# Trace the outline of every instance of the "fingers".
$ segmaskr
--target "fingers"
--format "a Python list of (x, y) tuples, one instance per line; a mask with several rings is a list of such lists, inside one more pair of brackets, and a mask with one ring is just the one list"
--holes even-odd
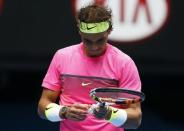
[(95, 109), (93, 113), (94, 113), (95, 117), (99, 119), (104, 119), (106, 117), (107, 109), (103, 108), (105, 109)]
[(100, 105), (96, 107), (93, 112), (94, 116), (98, 119), (105, 119), (106, 116), (108, 111), (108, 105), (107, 107), (104, 103), (100, 103), (102, 104), (98, 104)]
[(66, 114), (67, 119), (78, 121), (85, 120), (86, 116), (87, 118), (88, 111), (87, 113), (89, 106), (90, 105), (84, 104), (72, 104), (74, 105), (70, 106)]
[(83, 111), (87, 112), (87, 111), (90, 107), (90, 105), (86, 104), (73, 104), (73, 108), (74, 107)]
[(66, 115), (67, 119), (78, 121), (81, 121), (86, 119), (86, 115), (79, 114), (75, 114), (70, 112), (71, 113), (69, 113)]

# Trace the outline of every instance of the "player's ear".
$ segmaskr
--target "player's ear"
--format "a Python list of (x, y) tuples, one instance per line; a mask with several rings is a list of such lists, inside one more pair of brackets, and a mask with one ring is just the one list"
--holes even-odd
[(111, 33), (112, 29), (113, 28), (111, 28), (107, 30), (108, 35)]
[(79, 24), (77, 24), (77, 30), (79, 34), (80, 36), (81, 34), (81, 32), (79, 28)]
[(78, 31), (79, 35), (82, 35), (81, 31), (80, 31), (78, 27)]

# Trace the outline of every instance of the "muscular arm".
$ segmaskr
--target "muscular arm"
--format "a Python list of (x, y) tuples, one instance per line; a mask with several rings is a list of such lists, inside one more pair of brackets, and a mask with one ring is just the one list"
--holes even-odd
[[(44, 88), (42, 94), (42, 95), (39, 101), (38, 108), (38, 113), (41, 118), (46, 119), (45, 114), (45, 110), (46, 106), (50, 103), (55, 103), (60, 94), (60, 92), (58, 91), (54, 91)], [(75, 103), (77, 104), (73, 104), (70, 106), (68, 106), (68, 110), (66, 114), (66, 118), (68, 119), (77, 121), (81, 121), (85, 119), (88, 112), (87, 111), (89, 107), (89, 105), (85, 104), (79, 104)]]
[(54, 91), (44, 88), (43, 89), (42, 94), (38, 104), (38, 113), (41, 118), (46, 119), (45, 115), (44, 111), (45, 113), (45, 110), (46, 106), (50, 103), (55, 103), (57, 99), (59, 96), (60, 92), (58, 91)]
[(140, 103), (134, 103), (136, 104), (131, 104), (129, 108), (125, 109), (127, 113), (127, 120), (123, 126), (125, 129), (134, 129), (138, 128), (141, 123), (142, 116), (141, 105)]
[[(95, 108), (93, 112), (94, 114), (97, 119), (104, 119), (104, 118), (114, 125), (118, 127), (121, 127), (127, 129), (134, 129), (138, 128), (141, 123), (142, 116), (141, 107), (140, 103), (133, 103), (135, 104), (130, 104), (128, 108), (124, 109), (111, 107), (112, 106), (104, 106), (100, 105)], [(121, 112), (116, 112), (119, 110)], [(124, 114), (125, 112), (126, 114), (126, 115)], [(117, 113), (119, 114), (116, 114)], [(120, 126), (121, 125), (123, 126)]]

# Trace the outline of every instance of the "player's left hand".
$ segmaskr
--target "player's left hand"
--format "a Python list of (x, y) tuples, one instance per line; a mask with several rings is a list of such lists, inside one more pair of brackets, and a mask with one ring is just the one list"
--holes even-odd
[(98, 119), (108, 119), (106, 118), (110, 115), (108, 114), (111, 114), (111, 108), (110, 110), (109, 106), (105, 105), (105, 103), (99, 103), (97, 107), (95, 108), (93, 112), (94, 116)]

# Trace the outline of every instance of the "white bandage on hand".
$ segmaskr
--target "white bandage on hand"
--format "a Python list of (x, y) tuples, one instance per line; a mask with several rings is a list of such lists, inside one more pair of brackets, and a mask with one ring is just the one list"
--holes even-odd
[(111, 107), (109, 107), (113, 110), (112, 111), (111, 115), (108, 121), (109, 122), (113, 124), (114, 126), (119, 127), (121, 126), (126, 122), (127, 118), (127, 114), (125, 110), (123, 109), (119, 109)]
[(56, 122), (64, 120), (60, 118), (59, 114), (60, 110), (62, 107), (62, 106), (55, 103), (51, 103), (49, 104), (48, 104), (45, 110), (45, 115), (48, 120), (52, 122)]

